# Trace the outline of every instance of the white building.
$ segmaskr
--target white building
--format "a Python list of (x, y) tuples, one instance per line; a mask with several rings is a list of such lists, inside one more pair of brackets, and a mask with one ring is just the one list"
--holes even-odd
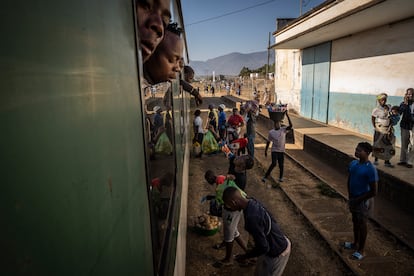
[[(372, 135), (371, 112), (376, 104), (375, 96), (383, 91), (389, 95), (388, 104), (399, 105), (407, 87), (414, 87), (414, 0), (328, 0), (319, 6), (274, 32), (275, 43), (272, 47), (275, 51), (275, 92), (278, 100), (289, 103), (289, 107), (295, 110), (302, 116), (335, 126), (351, 130), (363, 134)], [(399, 127), (397, 127), (397, 135), (399, 139)]]

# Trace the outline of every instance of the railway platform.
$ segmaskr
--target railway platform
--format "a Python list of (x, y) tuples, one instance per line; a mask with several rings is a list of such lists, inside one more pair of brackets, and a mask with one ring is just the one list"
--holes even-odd
[[(338, 192), (343, 198), (347, 199), (347, 166), (354, 157), (355, 148), (358, 143), (362, 141), (372, 142), (372, 138), (349, 131), (324, 124), (293, 114), (289, 113), (294, 128), (295, 144), (287, 145), (287, 155)], [(400, 149), (396, 148), (396, 156), (390, 161), (396, 166), (392, 168), (387, 167), (381, 162), (377, 167), (380, 179), (378, 190), (378, 195), (375, 199), (375, 204), (371, 219), (388, 231), (399, 240), (412, 249), (414, 248), (414, 169), (404, 167), (396, 165), (399, 160)], [(262, 110), (256, 125), (256, 131), (265, 137), (274, 124), (269, 118), (266, 110)], [(222, 99), (229, 107), (247, 99), (231, 96), (223, 96)]]

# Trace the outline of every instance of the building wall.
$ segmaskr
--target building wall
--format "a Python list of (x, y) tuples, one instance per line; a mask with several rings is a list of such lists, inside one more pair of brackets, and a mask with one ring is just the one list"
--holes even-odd
[[(380, 93), (385, 92), (389, 95), (388, 103), (392, 105), (399, 105), (407, 87), (414, 87), (414, 19), (411, 18), (345, 37), (332, 41), (328, 114), (328, 124), (370, 136), (373, 132), (370, 118), (372, 109), (376, 106), (375, 96)], [(300, 113), (301, 107), (302, 71), (301, 62), (303, 51), (296, 49), (287, 50), (277, 49), (275, 55), (276, 62), (275, 75), (275, 90), (277, 101), (288, 102), (290, 110)], [(396, 127), (397, 145), (400, 145), (400, 136), (399, 127)]]
[(328, 124), (365, 134), (372, 134), (370, 115), (376, 104), (375, 96), (385, 91), (390, 97), (387, 102), (395, 106), (401, 102), (406, 89), (414, 86), (414, 18), (393, 24), (383, 26), (333, 41), (332, 46), (329, 108), (328, 119)]
[(300, 100), (301, 78), (301, 51), (297, 49), (289, 50), (276, 50), (275, 53), (275, 98), (277, 102), (288, 103), (289, 109), (294, 112), (299, 113), (300, 109)]

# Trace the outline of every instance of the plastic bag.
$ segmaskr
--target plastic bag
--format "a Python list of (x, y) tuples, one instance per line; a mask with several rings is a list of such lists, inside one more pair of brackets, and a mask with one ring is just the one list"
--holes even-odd
[(201, 146), (198, 142), (194, 142), (193, 145), (193, 154), (195, 155), (199, 155), (201, 152)]
[(166, 133), (164, 131), (159, 137), (155, 145), (155, 153), (169, 155), (172, 153), (173, 149), (172, 145)]
[(216, 216), (218, 217), (222, 217), (222, 208), (223, 208), (222, 204), (219, 203), (215, 200), (217, 199), (211, 199), (210, 202), (210, 206), (209, 211), (210, 215)]
[(208, 131), (204, 136), (202, 141), (202, 145), (201, 146), (202, 152), (207, 154), (217, 152), (219, 149), (219, 147), (217, 142), (214, 136), (211, 131)]

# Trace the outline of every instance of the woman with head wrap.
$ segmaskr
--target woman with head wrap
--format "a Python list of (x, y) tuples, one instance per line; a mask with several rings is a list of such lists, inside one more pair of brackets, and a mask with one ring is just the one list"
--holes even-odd
[[(375, 150), (383, 147), (380, 145), (384, 135), (387, 135), (388, 133), (390, 122), (388, 115), (388, 111), (390, 110), (391, 106), (386, 104), (388, 95), (385, 93), (381, 93), (376, 97), (377, 101), (377, 106), (373, 109), (371, 118), (372, 124), (374, 128), (374, 136), (373, 138), (374, 142), (374, 146), (373, 155), (375, 158), (374, 165), (378, 165), (378, 159), (385, 159), (384, 166), (392, 168), (393, 166), (390, 162), (390, 157), (385, 154), (383, 150)], [(395, 151), (392, 152), (395, 154)]]

